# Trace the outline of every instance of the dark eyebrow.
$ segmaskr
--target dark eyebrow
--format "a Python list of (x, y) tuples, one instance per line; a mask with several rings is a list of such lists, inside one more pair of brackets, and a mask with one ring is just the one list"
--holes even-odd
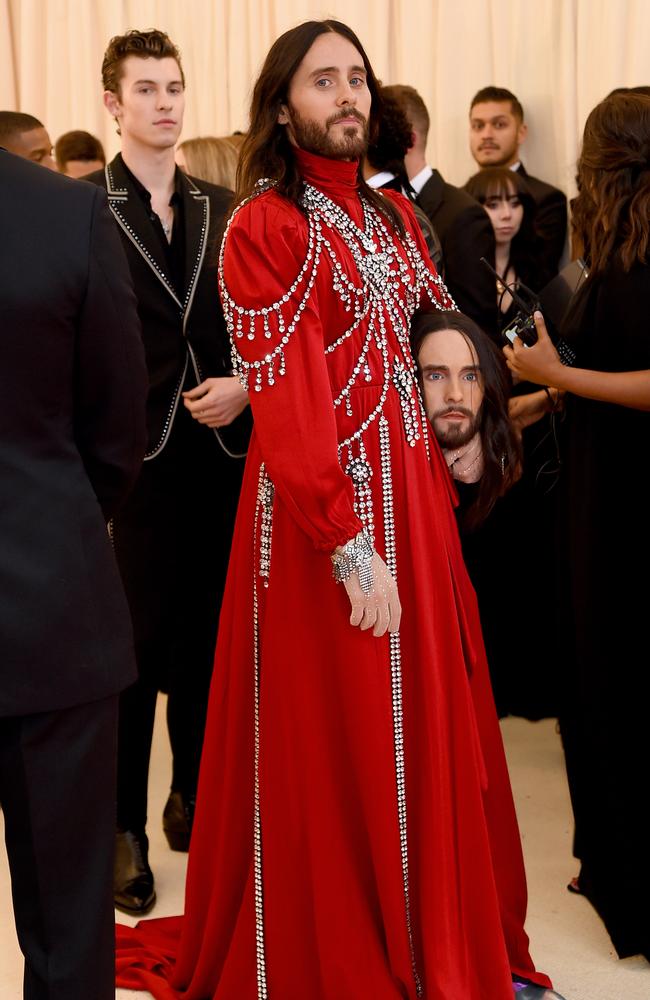
[(470, 115), (470, 122), (473, 122), (483, 124), (487, 122), (493, 123), (497, 121), (503, 119), (507, 121), (508, 117), (507, 113), (499, 113), (491, 117), (484, 118), (477, 115)]
[[(133, 85), (135, 86), (144, 84), (148, 84), (158, 86), (160, 82), (151, 80), (144, 79), (140, 79), (135, 81)], [(182, 85), (182, 81), (180, 79), (171, 81), (165, 85), (169, 86), (178, 85)]]
[[(431, 371), (449, 372), (449, 367), (445, 365), (436, 365), (431, 364), (422, 366), (423, 373)], [(462, 372), (480, 372), (481, 370), (480, 365), (467, 365), (469, 366), (464, 366), (459, 370)]]
[[(313, 78), (325, 73), (336, 73), (340, 71), (340, 67), (332, 66), (319, 68), (310, 73), (310, 78)], [(364, 66), (353, 66), (349, 68), (348, 72), (368, 74)]]

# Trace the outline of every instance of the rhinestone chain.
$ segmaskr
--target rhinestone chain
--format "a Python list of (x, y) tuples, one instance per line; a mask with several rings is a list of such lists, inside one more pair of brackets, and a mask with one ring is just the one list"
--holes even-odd
[(274, 485), (266, 473), (264, 463), (261, 463), (258, 485), (258, 503), (261, 509), (260, 548), (259, 576), (263, 578), (265, 588), (268, 588), (270, 571), (271, 559), (273, 505), (275, 490)]
[[(265, 951), (262, 851), (262, 839), (260, 801), (260, 662), (259, 639), (259, 611), (255, 559), (253, 569), (253, 641), (254, 663), (254, 880), (257, 992), (258, 1000), (268, 1000)], [(266, 474), (262, 463), (258, 483), (258, 501), (256, 505), (254, 525), (254, 539), (258, 538), (258, 527), (261, 505), (259, 497)]]
[[(399, 633), (389, 633), (392, 696), (398, 817), (407, 931), (413, 975), (418, 998), (423, 996), (423, 988), (417, 967), (412, 925), (408, 856), (406, 788), (404, 752), (401, 646)], [(386, 417), (382, 416), (379, 422), (379, 430), (384, 520), (386, 564), (393, 578), (397, 580), (397, 569), (389, 427)]]
[[(228, 290), (224, 276), (224, 254), (231, 225), (242, 207), (272, 186), (264, 180), (253, 195), (238, 206), (229, 221), (221, 247), (219, 263), (219, 281), (224, 314), (231, 339), (234, 369), (247, 390), (253, 378), (255, 391), (262, 391), (264, 372), (268, 386), (275, 384), (276, 374), (284, 375), (286, 371), (285, 350), (306, 308), (324, 254), (329, 258), (332, 269), (332, 290), (347, 311), (353, 313), (353, 322), (345, 332), (324, 350), (331, 354), (358, 329), (366, 316), (370, 316), (369, 331), (380, 349), (386, 337), (385, 312), (407, 358), (409, 353), (409, 329), (410, 319), (426, 290), (434, 305), (454, 306), (439, 276), (432, 275), (408, 230), (400, 243), (406, 259), (399, 252), (394, 238), (381, 215), (369, 202), (361, 197), (364, 225), (361, 229), (342, 208), (312, 185), (305, 185), (302, 201), (308, 220), (307, 248), (305, 258), (296, 278), (286, 292), (275, 301), (259, 308), (249, 309), (235, 302)], [(244, 337), (252, 341), (258, 336), (260, 320), (265, 341), (271, 339), (275, 331), (280, 341), (256, 361), (247, 361), (240, 352), (236, 343)], [(370, 372), (366, 357), (370, 341), (364, 338), (364, 353), (357, 361), (342, 395), (346, 402), (351, 388), (361, 373), (370, 380)], [(325, 229), (336, 232), (346, 245), (357, 273), (354, 277), (349, 275), (344, 261), (340, 260)]]

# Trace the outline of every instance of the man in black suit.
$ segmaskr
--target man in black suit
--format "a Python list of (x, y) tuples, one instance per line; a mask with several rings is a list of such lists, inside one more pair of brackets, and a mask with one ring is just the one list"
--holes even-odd
[(497, 335), (497, 305), (494, 280), (480, 260), (483, 256), (494, 266), (494, 233), (488, 217), (482, 207), (465, 192), (447, 183), (439, 172), (426, 163), (426, 148), (430, 121), (428, 111), (421, 97), (413, 87), (405, 85), (393, 85), (382, 88), (382, 94), (399, 101), (411, 122), (412, 130), (412, 145), (404, 159), (410, 183), (416, 194), (418, 203), (430, 220), (441, 243), (445, 281), (460, 310), (468, 315), (493, 337)]
[(58, 176), (0, 149), (0, 483), (0, 790), (18, 936), (25, 959), (24, 996), (27, 1000), (107, 1000), (114, 997), (114, 918), (111, 893), (115, 818), (115, 768), (118, 695), (135, 677), (132, 627), (106, 526), (137, 477), (144, 452), (146, 370), (130, 274), (102, 191)]
[(480, 168), (499, 166), (515, 170), (524, 178), (537, 207), (535, 226), (543, 248), (545, 271), (552, 275), (557, 274), (565, 245), (567, 228), (567, 199), (563, 192), (527, 172), (520, 158), (520, 147), (527, 135), (523, 108), (516, 96), (506, 89), (490, 86), (479, 91), (472, 100), (470, 111), (470, 151)]
[(118, 763), (118, 821), (115, 884), (115, 906), (129, 913), (145, 914), (156, 900), (146, 837), (148, 769), (157, 693), (168, 692), (167, 719), (174, 763), (170, 791), (162, 823), (172, 850), (188, 850), (219, 611), (249, 430), (248, 397), (231, 371), (230, 350), (217, 292), (217, 257), (220, 232), (232, 195), (226, 190), (188, 177), (175, 167), (174, 148), (183, 125), (184, 81), (178, 50), (164, 33), (132, 31), (110, 40), (102, 66), (105, 105), (117, 123), (122, 151), (101, 171), (84, 178), (105, 187), (131, 270), (141, 320), (150, 384), (147, 404), (148, 444), (144, 465), (134, 491), (112, 527), (115, 548), (133, 619), (140, 679), (121, 697)]

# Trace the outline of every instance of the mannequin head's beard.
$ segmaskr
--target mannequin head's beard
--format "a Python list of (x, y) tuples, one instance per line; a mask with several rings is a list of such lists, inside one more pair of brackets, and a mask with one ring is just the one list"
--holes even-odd
[[(315, 121), (301, 118), (297, 111), (290, 107), (289, 112), (290, 124), (295, 142), (299, 148), (311, 153), (334, 159), (345, 160), (355, 160), (364, 157), (368, 147), (368, 120), (354, 109), (346, 110), (327, 119), (324, 128)], [(355, 117), (362, 126), (361, 131), (353, 126), (336, 129), (340, 136), (337, 142), (330, 131), (332, 125), (341, 119)]]
[[(434, 412), (429, 419), (436, 438), (441, 448), (454, 449), (462, 447), (473, 438), (480, 426), (481, 409), (475, 414), (470, 410), (464, 407), (455, 405), (445, 407)], [(456, 424), (442, 423), (437, 419), (450, 412), (456, 412), (467, 416), (468, 421)]]

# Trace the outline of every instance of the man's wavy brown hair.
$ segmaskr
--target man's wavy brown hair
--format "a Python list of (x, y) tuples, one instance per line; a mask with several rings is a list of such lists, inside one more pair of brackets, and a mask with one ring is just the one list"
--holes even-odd
[(584, 256), (592, 273), (604, 270), (613, 259), (618, 259), (627, 272), (636, 263), (646, 263), (650, 249), (650, 97), (634, 92), (612, 94), (593, 109), (586, 122), (577, 176), (579, 194), (573, 203), (572, 224), (575, 251)]
[(105, 91), (110, 91), (120, 95), (120, 82), (123, 74), (122, 65), (125, 59), (131, 56), (160, 59), (173, 58), (177, 62), (183, 86), (186, 86), (181, 61), (180, 51), (165, 32), (155, 29), (144, 31), (132, 29), (121, 35), (111, 38), (104, 55), (102, 66), (102, 82)]
[[(362, 58), (371, 99), (369, 130), (370, 141), (374, 140), (382, 108), (379, 84), (364, 49), (355, 33), (347, 26), (335, 20), (328, 19), (320, 21), (307, 21), (287, 31), (276, 40), (269, 51), (253, 91), (250, 115), (250, 126), (241, 148), (237, 177), (235, 204), (239, 203), (253, 193), (259, 179), (268, 178), (276, 181), (276, 190), (299, 208), (304, 183), (298, 171), (292, 146), (287, 135), (287, 128), (277, 122), (282, 106), (287, 104), (290, 84), (304, 57), (319, 36), (329, 32), (337, 33), (349, 41), (358, 51)], [(403, 233), (404, 224), (399, 211), (390, 200), (373, 191), (364, 181), (360, 163), (358, 176), (359, 190), (381, 213), (393, 228)]]

